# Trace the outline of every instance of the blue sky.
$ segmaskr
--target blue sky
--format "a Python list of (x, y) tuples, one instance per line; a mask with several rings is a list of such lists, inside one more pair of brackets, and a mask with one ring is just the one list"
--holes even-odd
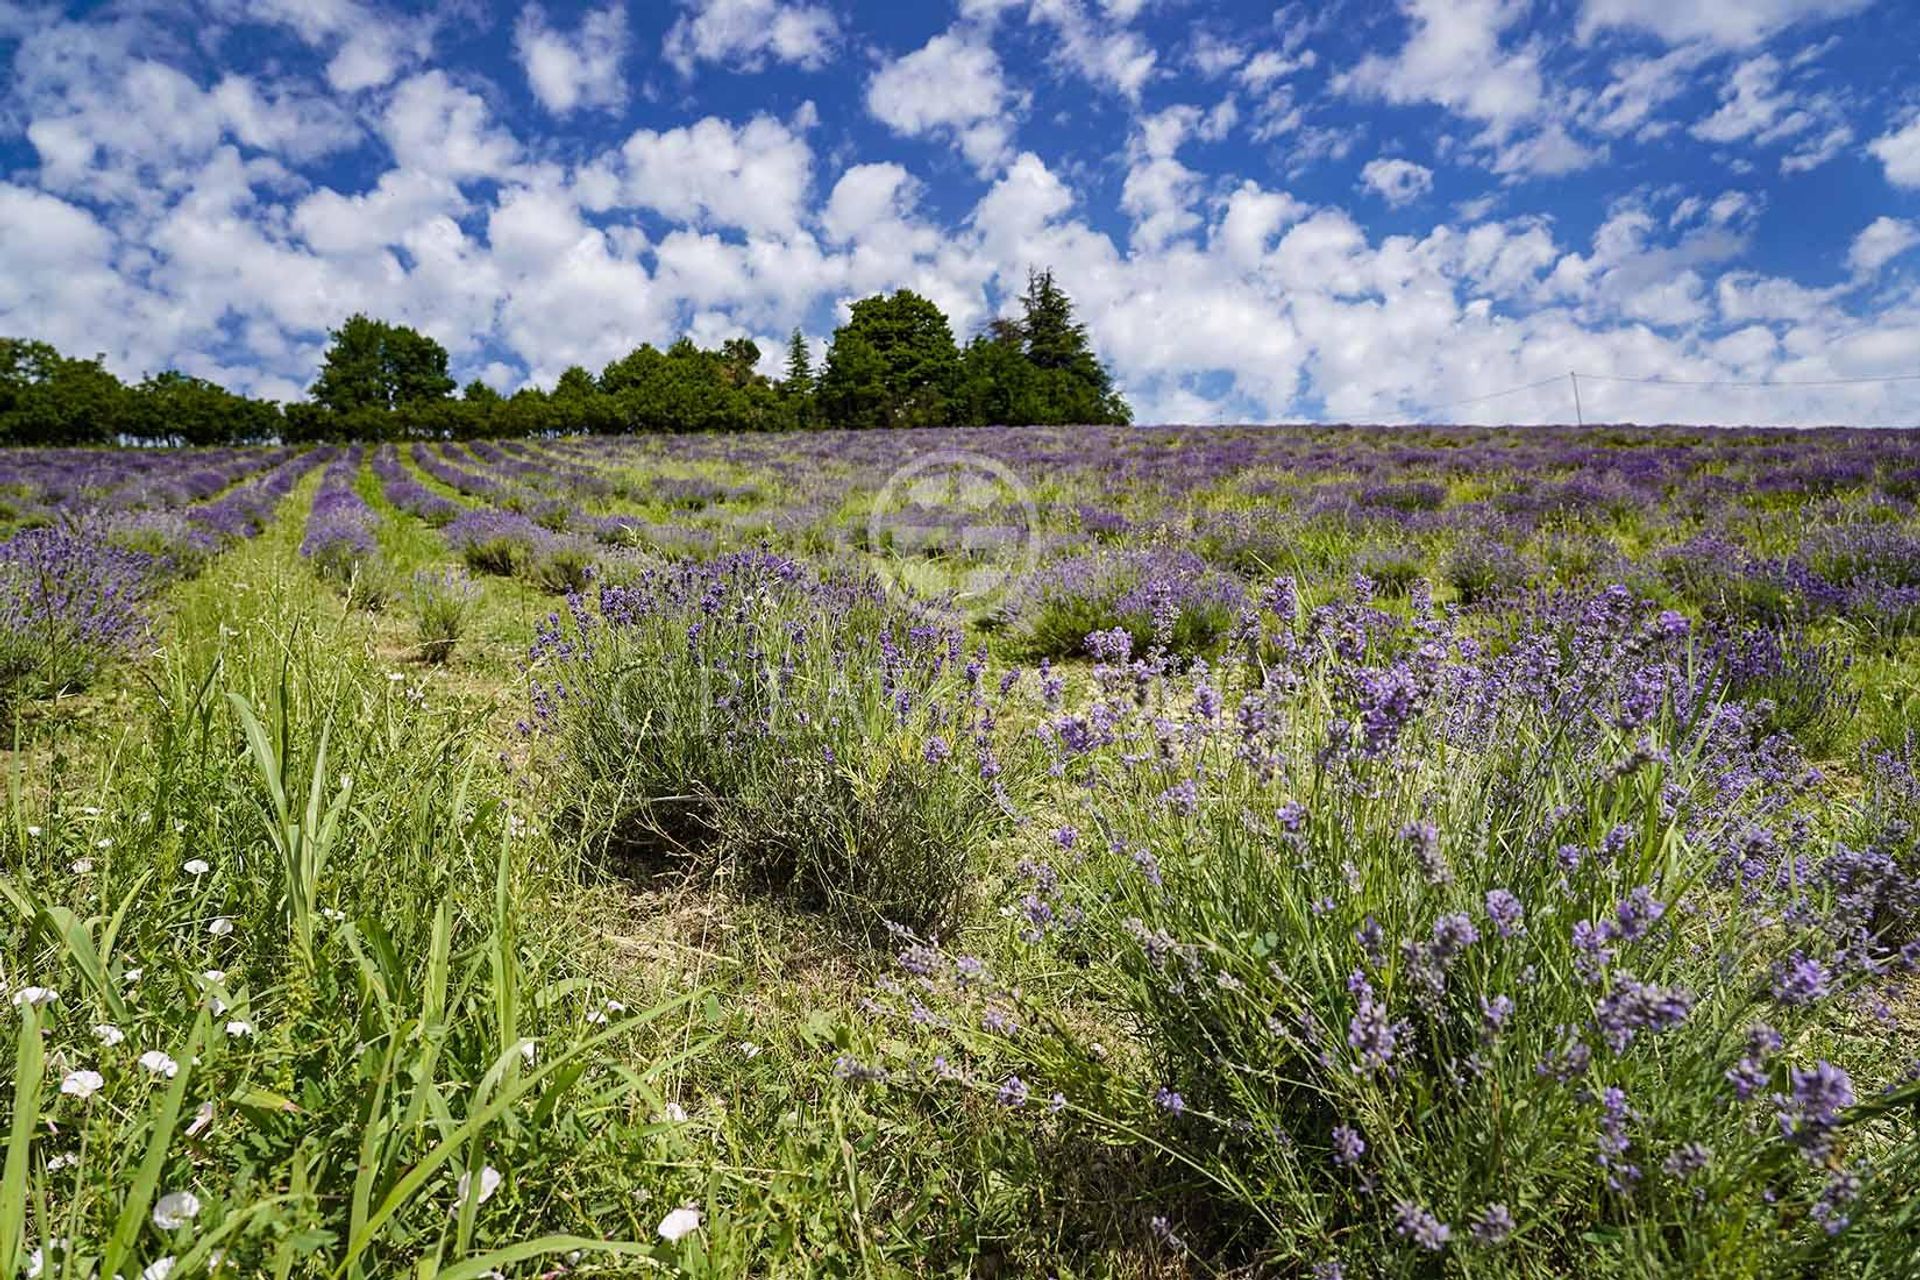
[(449, 346), (458, 373), (510, 389), (677, 336), (757, 338), (773, 371), (791, 327), (821, 343), (854, 297), (907, 285), (941, 302), (963, 340), (1006, 306), (1029, 266), (1053, 266), (1143, 420), (1553, 421), (1571, 416), (1569, 370), (1580, 373), (1589, 418), (1697, 422), (1920, 423), (1920, 381), (1871, 382), (1920, 370), (1920, 30), (1904, 0), (1456, 0), (1270, 5), (1158, 0), (959, 0), (956, 4), (762, 0), (397, 7), (360, 0), (250, 0), (53, 7), (0, 0), (0, 330), (104, 355), (123, 376), (174, 366), (282, 400), (302, 396), (330, 327), (356, 309), (421, 326)]

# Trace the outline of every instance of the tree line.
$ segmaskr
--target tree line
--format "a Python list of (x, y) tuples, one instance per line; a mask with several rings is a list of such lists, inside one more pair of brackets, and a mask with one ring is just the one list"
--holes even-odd
[(758, 373), (762, 352), (751, 339), (732, 339), (710, 350), (684, 337), (662, 350), (646, 343), (598, 372), (570, 366), (551, 390), (526, 388), (506, 397), (476, 379), (457, 394), (445, 347), (412, 328), (356, 314), (333, 332), (308, 400), (285, 405), (236, 394), (210, 381), (171, 370), (125, 384), (97, 359), (70, 358), (44, 342), (0, 337), (0, 445), (174, 444), (191, 445), (685, 431), (777, 431), (822, 428), (902, 428), (955, 425), (1125, 424), (1132, 415), (1051, 271), (1030, 271), (1018, 318), (998, 319), (961, 347), (946, 316), (931, 300), (905, 289), (856, 301), (817, 366), (800, 330), (790, 340), (782, 377)]

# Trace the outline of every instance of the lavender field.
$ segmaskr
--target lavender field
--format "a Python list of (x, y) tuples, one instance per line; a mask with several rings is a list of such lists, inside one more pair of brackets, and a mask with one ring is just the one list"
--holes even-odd
[(0, 451), (0, 967), (9, 1015), (1, 1064), (0, 1274), (57, 1277), (908, 1276), (1920, 1276), (1920, 432), (1705, 429), (1027, 428), (549, 438), (274, 448)]

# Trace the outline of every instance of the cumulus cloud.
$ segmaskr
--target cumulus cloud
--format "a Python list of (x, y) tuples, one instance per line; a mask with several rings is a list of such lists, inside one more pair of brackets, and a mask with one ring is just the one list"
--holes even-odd
[(691, 75), (700, 62), (722, 63), (743, 70), (758, 70), (771, 61), (817, 69), (829, 60), (840, 30), (831, 10), (821, 5), (774, 0), (690, 0), (665, 39), (665, 56), (684, 75)]
[[(1213, 79), (1170, 91), (1171, 68), (1130, 41), (1153, 8), (1126, 0), (963, 0), (957, 24), (850, 86), (891, 133), (957, 147), (984, 183), (885, 138), (783, 103), (779, 115), (718, 99), (655, 105), (637, 130), (592, 116), (621, 93), (614, 8), (581, 18), (530, 8), (514, 35), (539, 112), (508, 109), (498, 83), (448, 65), (425, 70), (419, 30), (387, 21), (355, 74), (341, 61), (366, 10), (347, 0), (290, 5), (211, 0), (223, 22), (276, 22), (318, 51), (307, 61), (225, 65), (142, 38), (143, 26), (120, 15), (77, 24), (42, 14), (20, 28), (5, 130), (32, 150), (0, 186), (0, 328), (106, 356), (127, 376), (173, 364), (268, 394), (293, 395), (310, 380), (328, 327), (358, 308), (425, 327), (453, 349), (457, 374), (507, 389), (690, 331), (709, 341), (750, 334), (771, 352), (792, 326), (821, 334), (855, 297), (905, 286), (939, 301), (963, 337), (1014, 304), (1029, 265), (1053, 266), (1142, 419), (1564, 419), (1570, 412), (1565, 384), (1448, 407), (1566, 373), (1677, 380), (1803, 380), (1909, 371), (1920, 358), (1920, 306), (1899, 266), (1920, 235), (1912, 219), (1865, 209), (1832, 252), (1850, 275), (1818, 286), (1755, 268), (1769, 183), (1707, 181), (1713, 156), (1744, 165), (1817, 155), (1860, 104), (1840, 92), (1830, 114), (1794, 122), (1821, 95), (1805, 60), (1694, 36), (1667, 51), (1611, 39), (1578, 51), (1606, 74), (1569, 93), (1549, 92), (1568, 53), (1509, 0), (1411, 1), (1383, 51), (1332, 75), (1345, 96), (1445, 112), (1428, 164), (1476, 165), (1507, 177), (1477, 201), (1417, 201), (1458, 176), (1379, 154), (1353, 174), (1302, 171), (1375, 138), (1373, 122), (1328, 117), (1313, 49), (1295, 18), (1190, 47)], [(1667, 421), (1912, 421), (1920, 402), (1913, 384), (1752, 392), (1582, 380), (1589, 415)], [(818, 63), (842, 37), (828, 16), (814, 41), (770, 34), (806, 5), (737, 0), (682, 7), (671, 38), (683, 69)], [(1683, 184), (1618, 192), (1593, 176), (1600, 226), (1571, 235), (1529, 178), (1657, 137), (1692, 151)], [(1126, 119), (1123, 147), (1021, 151), (1015, 127), (1051, 145), (1062, 122), (1041, 95), (1063, 89)], [(1920, 187), (1920, 120), (1863, 127), (1890, 182)], [(1024, 34), (1052, 61), (1033, 91), (1006, 47)], [(1687, 86), (1710, 68), (1724, 91), (1677, 117)], [(1368, 224), (1378, 207), (1369, 192), (1405, 205), (1390, 236)], [(1265, 140), (1252, 162), (1225, 141)], [(541, 127), (571, 112), (563, 142)]]
[(459, 85), (438, 69), (414, 76), (397, 86), (382, 119), (379, 130), (400, 167), (454, 179), (499, 177), (516, 158), (520, 149), (516, 140), (493, 123), (489, 107), (478, 93)]
[(1376, 158), (1365, 165), (1362, 171), (1362, 184), (1393, 206), (1400, 206), (1419, 198), (1431, 190), (1434, 172), (1424, 166), (1398, 158)]
[(1920, 115), (1915, 115), (1902, 127), (1897, 128), (1873, 140), (1867, 150), (1881, 162), (1888, 182), (1903, 187), (1920, 187)]
[(1472, 146), (1489, 156), (1496, 172), (1558, 174), (1585, 167), (1600, 158), (1600, 152), (1579, 142), (1548, 109), (1540, 40), (1509, 38), (1526, 14), (1525, 6), (1506, 0), (1400, 0), (1409, 28), (1405, 43), (1392, 55), (1370, 54), (1334, 79), (1335, 88), (1347, 94), (1399, 104), (1433, 103), (1482, 127)]
[(706, 221), (751, 231), (779, 232), (798, 225), (811, 184), (812, 152), (804, 136), (777, 119), (763, 115), (737, 126), (717, 117), (707, 117), (690, 126), (664, 131), (638, 130), (622, 146), (623, 171), (619, 206), (651, 209), (667, 217), (687, 221)]
[(515, 27), (515, 51), (535, 97), (553, 114), (563, 116), (583, 107), (617, 108), (625, 99), (626, 88), (621, 65), (628, 46), (624, 7), (617, 2), (607, 8), (589, 12), (572, 35), (549, 27), (543, 9), (537, 4), (527, 6)]
[(1855, 237), (1848, 252), (1848, 264), (1857, 277), (1870, 277), (1878, 273), (1886, 264), (1920, 243), (1920, 231), (1912, 222), (1883, 215), (1877, 218)]
[(985, 174), (1001, 166), (1011, 146), (1013, 98), (1004, 79), (997, 54), (983, 32), (960, 26), (932, 38), (924, 46), (884, 65), (867, 84), (866, 103), (869, 113), (899, 135), (913, 137), (933, 135), (949, 137), (975, 169)]

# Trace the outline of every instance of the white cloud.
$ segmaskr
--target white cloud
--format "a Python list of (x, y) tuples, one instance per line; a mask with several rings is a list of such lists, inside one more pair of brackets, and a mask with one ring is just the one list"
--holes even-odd
[[(1321, 117), (1304, 26), (1276, 22), (1277, 37), (1212, 48), (1206, 103), (1132, 109), (1124, 154), (1053, 161), (1013, 149), (1011, 131), (1033, 108), (987, 39), (1018, 20), (1076, 90), (1153, 91), (1161, 68), (1130, 45), (1133, 0), (962, 0), (960, 25), (870, 78), (867, 106), (898, 135), (952, 141), (991, 183), (972, 208), (911, 159), (856, 149), (805, 106), (780, 118), (743, 112), (650, 127), (581, 158), (567, 139), (509, 131), (489, 105), (490, 86), (447, 69), (418, 72), (422, 36), (388, 21), (348, 102), (324, 89), (369, 12), (354, 0), (315, 0), (274, 17), (320, 51), (303, 72), (277, 62), (210, 77), (174, 67), (133, 18), (77, 26), (46, 15), (30, 23), (12, 70), (8, 118), (40, 160), (0, 185), (0, 331), (34, 333), (132, 374), (171, 364), (280, 396), (309, 383), (328, 327), (356, 308), (421, 325), (452, 347), (460, 377), (550, 383), (571, 362), (597, 367), (643, 341), (752, 335), (770, 354), (793, 325), (817, 333), (854, 298), (905, 285), (936, 299), (964, 337), (1016, 294), (1030, 265), (1054, 266), (1142, 419), (1423, 418), (1444, 404), (1578, 371), (1705, 381), (1870, 376), (1920, 360), (1920, 306), (1897, 264), (1920, 234), (1912, 218), (1883, 217), (1832, 250), (1855, 274), (1827, 288), (1752, 270), (1747, 258), (1770, 188), (1761, 180), (1637, 191), (1609, 207), (1589, 244), (1560, 243), (1528, 184), (1487, 181), (1497, 199), (1411, 205), (1434, 219), (1403, 234), (1378, 235), (1358, 213), (1376, 205), (1301, 166), (1366, 143), (1363, 129)], [(1723, 54), (1705, 42), (1625, 62), (1590, 51), (1609, 78), (1561, 93), (1564, 47), (1512, 0), (1413, 5), (1411, 37), (1343, 86), (1350, 94), (1438, 106), (1471, 123), (1464, 138), (1440, 133), (1432, 154), (1520, 175), (1583, 163), (1596, 138), (1623, 150), (1666, 129), (1702, 124), (1737, 161), (1770, 144), (1786, 165), (1811, 162), (1848, 121), (1811, 110), (1799, 58), (1750, 52), (1715, 69), (1729, 84), (1719, 103), (1671, 123), (1688, 78)], [(1682, 421), (1912, 421), (1920, 405), (1912, 385), (1747, 393), (1582, 381), (1591, 416)], [(805, 60), (800, 43), (735, 35), (699, 18), (797, 10), (767, 3), (689, 7), (679, 14), (684, 65)], [(556, 113), (602, 106), (612, 81), (564, 58), (543, 89), (529, 59), (534, 94)], [(1571, 411), (1563, 378), (1552, 387), (1446, 413), (1479, 421), (1564, 419)], [(1240, 129), (1278, 141), (1258, 182), (1198, 160), (1202, 145)], [(1903, 119), (1869, 146), (1892, 181), (1920, 185), (1920, 122)], [(1361, 182), (1400, 199), (1436, 180), (1420, 166), (1376, 155)], [(392, 159), (346, 181), (329, 159), (372, 128)], [(570, 16), (558, 34), (535, 12), (523, 28), (580, 50), (590, 24)]]
[(1856, 236), (1849, 249), (1848, 264), (1856, 277), (1871, 277), (1889, 262), (1903, 254), (1920, 242), (1920, 231), (1912, 222), (1883, 215), (1877, 218)]
[(607, 8), (588, 12), (572, 36), (547, 26), (544, 12), (538, 4), (530, 4), (522, 13), (515, 29), (515, 51), (536, 97), (553, 114), (564, 116), (582, 107), (616, 108), (625, 100), (626, 88), (621, 66), (628, 45), (624, 8), (617, 2)]
[(1578, 24), (1581, 34), (1588, 35), (1606, 28), (1630, 28), (1648, 31), (1674, 44), (1696, 40), (1734, 47), (1754, 46), (1779, 31), (1798, 23), (1843, 17), (1866, 8), (1874, 0), (1584, 0)]
[(1902, 127), (1884, 134), (1868, 144), (1868, 151), (1882, 163), (1888, 181), (1894, 185), (1904, 187), (1920, 187), (1920, 115), (1915, 115)]
[(1673, 126), (1655, 114), (1664, 106), (1693, 88), (1695, 71), (1713, 55), (1711, 47), (1701, 42), (1681, 46), (1658, 56), (1625, 58), (1613, 64), (1608, 84), (1589, 102), (1582, 119), (1589, 128), (1611, 137), (1630, 135), (1645, 142), (1669, 132)]
[(215, 8), (231, 9), (233, 16), (252, 21), (287, 26), (318, 51), (333, 51), (324, 71), (329, 85), (340, 93), (354, 93), (387, 85), (406, 68), (431, 55), (433, 40), (433, 21), (400, 19), (354, 0), (229, 0), (224, 4), (217, 0)]
[(1538, 37), (1508, 45), (1508, 34), (1526, 15), (1526, 6), (1513, 0), (1400, 0), (1410, 28), (1406, 42), (1394, 55), (1371, 54), (1332, 81), (1337, 91), (1399, 104), (1433, 103), (1482, 126), (1470, 147), (1489, 158), (1495, 172), (1517, 174), (1561, 174), (1593, 164), (1604, 154), (1577, 141), (1554, 114), (1561, 104), (1548, 102), (1541, 65), (1542, 49)]
[(759, 70), (771, 60), (815, 69), (828, 62), (839, 35), (838, 24), (831, 11), (823, 5), (772, 0), (690, 0), (685, 11), (666, 34), (665, 55), (683, 75), (691, 75), (699, 62), (723, 63), (743, 70)]
[(867, 111), (899, 135), (913, 137), (936, 135), (950, 137), (975, 169), (985, 174), (999, 168), (1005, 161), (1011, 142), (1014, 101), (1002, 75), (999, 59), (984, 34), (961, 26), (931, 38), (926, 45), (883, 66), (868, 83), (866, 98)]
[(1030, 0), (1029, 22), (1052, 24), (1058, 35), (1057, 57), (1088, 80), (1136, 102), (1145, 84), (1157, 72), (1157, 52), (1141, 34), (1123, 26), (1133, 15), (1124, 8), (1118, 13), (1111, 4), (1100, 18), (1089, 14), (1078, 0)]
[(381, 132), (399, 166), (448, 178), (460, 179), (502, 176), (519, 155), (519, 146), (512, 136), (495, 126), (486, 103), (479, 95), (454, 83), (443, 71), (433, 70), (415, 76), (399, 84), (388, 104), (381, 123)]
[(811, 184), (812, 154), (805, 137), (772, 117), (762, 115), (738, 127), (716, 117), (707, 117), (690, 126), (664, 131), (638, 130), (621, 147), (624, 164), (621, 205), (652, 209), (669, 218), (686, 221), (705, 220), (754, 232), (778, 232), (798, 226)]
[(1424, 166), (1398, 158), (1376, 158), (1365, 165), (1362, 171), (1362, 184), (1393, 206), (1404, 205), (1426, 194), (1432, 188), (1433, 172)]
[(1405, 45), (1391, 57), (1372, 53), (1338, 80), (1345, 90), (1397, 103), (1435, 102), (1462, 116), (1485, 123), (1498, 137), (1510, 134), (1539, 115), (1544, 93), (1537, 50), (1529, 45), (1508, 49), (1504, 44), (1505, 32), (1524, 16), (1524, 8), (1504, 0), (1402, 0), (1401, 7), (1412, 27)]

